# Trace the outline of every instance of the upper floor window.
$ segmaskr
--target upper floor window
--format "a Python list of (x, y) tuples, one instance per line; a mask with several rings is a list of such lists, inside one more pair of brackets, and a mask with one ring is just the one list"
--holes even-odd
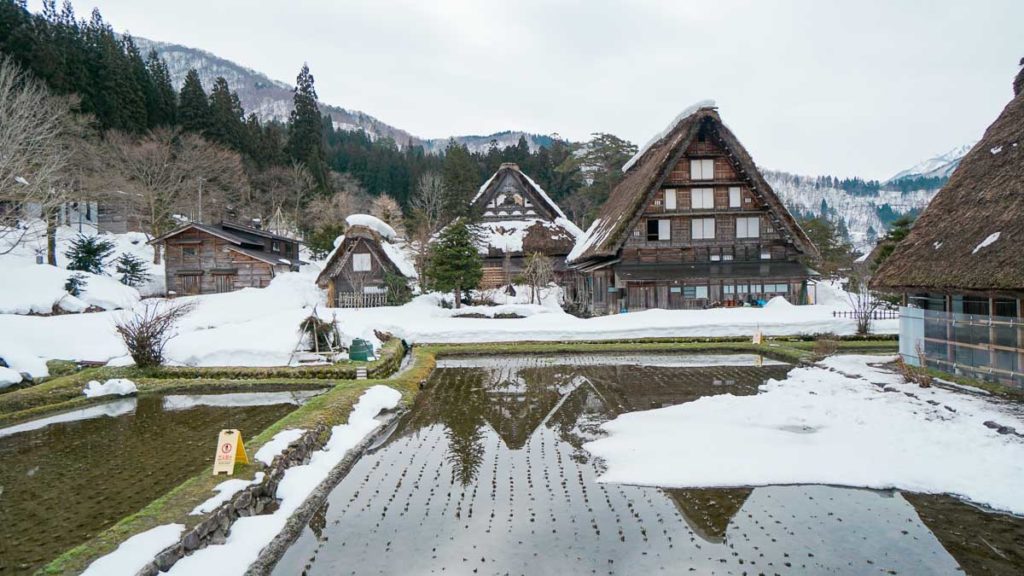
[(714, 194), (713, 189), (707, 188), (696, 188), (691, 190), (691, 209), (714, 209)]
[(272, 239), (271, 246), (271, 251), (276, 253), (280, 252), (281, 248), (281, 245), (279, 241), (273, 240)]
[(666, 210), (677, 210), (676, 197), (676, 189), (664, 189), (664, 206)]
[(736, 220), (736, 238), (756, 238), (760, 237), (760, 218), (755, 216), (756, 217), (738, 217)]
[(714, 180), (714, 159), (690, 159), (691, 175), (691, 180)]
[(192, 246), (186, 246), (182, 248), (182, 257), (185, 259), (191, 259), (197, 257), (197, 251), (196, 247)]
[(671, 227), (671, 221), (667, 219), (649, 219), (647, 222), (647, 241), (654, 241), (671, 240), (671, 235), (670, 231)]
[(368, 253), (358, 253), (353, 255), (352, 263), (353, 271), (358, 272), (366, 272), (371, 271), (371, 255)]
[(709, 239), (715, 239), (715, 218), (696, 218), (691, 221), (692, 233), (692, 239), (696, 240)]
[(741, 208), (741, 191), (740, 187), (729, 187), (729, 208)]

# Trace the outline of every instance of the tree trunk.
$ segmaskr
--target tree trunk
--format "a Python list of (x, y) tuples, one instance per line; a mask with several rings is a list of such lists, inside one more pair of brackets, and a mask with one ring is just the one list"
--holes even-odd
[(161, 243), (157, 243), (153, 245), (154, 251), (153, 264), (157, 265), (161, 264)]
[(47, 211), (46, 217), (47, 233), (47, 261), (49, 265), (57, 266), (56, 251), (57, 221), (57, 209), (52, 208)]
[(454, 298), (455, 302), (454, 307), (457, 309), (461, 308), (461, 289), (457, 287), (454, 290)]

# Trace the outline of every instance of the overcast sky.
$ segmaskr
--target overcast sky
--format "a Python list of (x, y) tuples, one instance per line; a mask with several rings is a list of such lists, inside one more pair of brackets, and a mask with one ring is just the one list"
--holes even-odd
[(1024, 1), (720, 1), (614, 1), (592, 0), (486, 2), (482, 0), (327, 1), (141, 0), (77, 0), (74, 7), (84, 17), (94, 4), (117, 30), (152, 39), (198, 47), (292, 84), (302, 62), (309, 62), (321, 101), (364, 112), (424, 138), (517, 129), (583, 140), (592, 132), (610, 132), (642, 145), (681, 110), (700, 99), (715, 99), (723, 117), (761, 166), (808, 174), (856, 175), (883, 179), (916, 162), (978, 138), (1012, 96), (1011, 82), (1024, 51)]

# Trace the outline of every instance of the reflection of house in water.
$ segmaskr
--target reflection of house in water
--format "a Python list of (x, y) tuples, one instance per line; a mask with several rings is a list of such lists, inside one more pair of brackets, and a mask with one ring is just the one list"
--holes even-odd
[(663, 489), (664, 494), (669, 498), (692, 531), (707, 542), (718, 544), (725, 542), (727, 529), (733, 518), (737, 514), (753, 491), (753, 488), (734, 488), (732, 489)]

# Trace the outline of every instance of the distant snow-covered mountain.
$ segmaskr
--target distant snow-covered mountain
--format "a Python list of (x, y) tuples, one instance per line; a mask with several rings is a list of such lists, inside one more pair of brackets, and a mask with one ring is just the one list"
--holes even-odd
[(955, 148), (945, 153), (923, 161), (894, 175), (887, 183), (910, 178), (932, 178), (937, 177), (948, 178), (959, 164), (961, 160), (974, 145), (974, 143), (969, 143)]
[[(181, 45), (156, 41), (135, 37), (135, 41), (144, 54), (154, 49), (166, 62), (175, 88), (180, 89), (188, 70), (195, 68), (204, 86), (208, 91), (217, 77), (224, 77), (231, 89), (237, 92), (246, 113), (253, 112), (262, 120), (286, 121), (293, 107), (292, 85), (270, 78), (264, 74), (202, 50)], [(401, 147), (412, 141), (413, 145), (421, 145), (429, 152), (441, 152), (448, 145), (449, 138), (422, 139), (363, 112), (343, 108), (320, 102), (321, 113), (330, 116), (336, 129), (366, 132), (372, 139), (389, 138)], [(493, 139), (499, 147), (515, 145), (521, 136), (525, 136), (532, 150), (551, 142), (551, 137), (517, 131), (506, 131), (490, 135), (455, 136), (456, 141), (465, 145), (472, 151), (486, 151)]]

